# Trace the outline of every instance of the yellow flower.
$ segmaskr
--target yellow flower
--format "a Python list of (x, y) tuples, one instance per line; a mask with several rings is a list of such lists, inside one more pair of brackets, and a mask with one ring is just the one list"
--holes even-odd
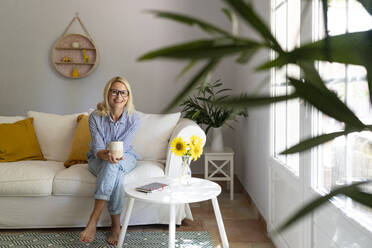
[(177, 137), (173, 139), (171, 143), (171, 150), (176, 156), (180, 156), (184, 155), (185, 152), (186, 154), (186, 146), (187, 148), (186, 142), (183, 141), (181, 137)]
[(203, 152), (203, 149), (201, 145), (194, 145), (196, 146), (191, 146), (190, 148), (190, 152), (191, 156), (195, 162), (199, 157), (200, 157)]
[(199, 136), (193, 135), (190, 137), (190, 146), (201, 146), (203, 141), (202, 140)]

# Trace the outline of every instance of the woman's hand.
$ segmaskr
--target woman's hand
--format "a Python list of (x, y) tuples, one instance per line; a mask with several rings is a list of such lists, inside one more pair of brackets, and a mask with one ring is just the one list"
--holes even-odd
[(115, 164), (119, 161), (124, 159), (124, 157), (119, 158), (115, 158), (115, 157), (112, 153), (111, 154), (109, 150), (101, 150), (97, 152), (97, 157), (101, 158), (100, 159), (109, 161), (111, 163)]

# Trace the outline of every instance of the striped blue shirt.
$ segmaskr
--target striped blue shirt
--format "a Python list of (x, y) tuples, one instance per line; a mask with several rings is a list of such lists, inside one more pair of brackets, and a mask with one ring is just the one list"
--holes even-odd
[(140, 157), (134, 150), (131, 145), (131, 143), (140, 125), (140, 119), (137, 113), (134, 112), (132, 115), (128, 116), (126, 108), (119, 120), (115, 123), (109, 114), (106, 116), (100, 116), (94, 112), (90, 114), (89, 119), (89, 125), (91, 137), (90, 149), (87, 155), (88, 159), (96, 158), (97, 152), (104, 149), (107, 149), (107, 145), (112, 141), (123, 141), (123, 151), (129, 153), (133, 154), (138, 160)]

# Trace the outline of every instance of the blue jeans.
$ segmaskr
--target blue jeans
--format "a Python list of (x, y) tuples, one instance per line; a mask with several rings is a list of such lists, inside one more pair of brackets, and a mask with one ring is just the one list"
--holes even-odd
[(124, 159), (115, 164), (113, 164), (108, 161), (97, 158), (88, 160), (88, 169), (91, 173), (97, 177), (96, 182), (95, 195), (95, 199), (103, 200), (108, 201), (107, 204), (108, 210), (111, 215), (116, 215), (121, 213), (123, 209), (124, 203), (124, 176), (130, 172), (135, 168), (137, 160), (136, 160), (135, 156), (129, 153), (124, 153)]

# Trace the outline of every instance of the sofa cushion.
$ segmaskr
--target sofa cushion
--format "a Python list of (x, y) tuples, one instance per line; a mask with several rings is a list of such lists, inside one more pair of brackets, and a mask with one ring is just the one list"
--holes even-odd
[(25, 117), (19, 116), (0, 116), (0, 124), (5, 123), (12, 123), (25, 119)]
[[(51, 194), (52, 190), (53, 181), (54, 177), (58, 171), (64, 170), (65, 168), (61, 162), (49, 161), (20, 161), (14, 162), (4, 163), (0, 164), (0, 196), (46, 196)], [(1, 197), (0, 200), (1, 203)]]
[(71, 166), (71, 165), (78, 164), (88, 163), (86, 154), (89, 150), (90, 149), (89, 144), (91, 140), (88, 121), (88, 115), (83, 114), (78, 116), (77, 121), (77, 126), (74, 134), (73, 141), (71, 146), (69, 155), (67, 159), (64, 163), (64, 166), (67, 168)]
[(139, 115), (141, 120), (141, 124), (139, 129), (137, 133), (132, 142), (132, 145), (135, 151), (140, 155), (142, 160), (165, 160), (168, 146), (169, 139), (180, 117), (180, 112), (176, 113), (168, 114), (147, 114), (137, 111), (138, 115)]
[(36, 135), (38, 139), (42, 152), (44, 156), (47, 160), (59, 161), (64, 162), (68, 157), (70, 149), (73, 139), (74, 133), (76, 126), (76, 119), (79, 114), (63, 115), (59, 115), (32, 111), (28, 111), (27, 115), (34, 118), (34, 124)]
[(44, 160), (43, 156), (41, 152), (39, 144), (35, 134), (32, 117), (27, 119), (18, 121), (14, 123), (6, 123), (0, 124), (0, 162), (10, 162), (22, 160)]
[[(94, 196), (96, 178), (93, 174), (89, 172), (87, 164), (77, 164), (66, 169), (59, 171), (55, 177), (53, 184), (53, 195), (66, 195), (81, 196), (85, 196), (89, 197)], [(137, 165), (135, 169), (125, 176), (125, 183), (129, 183), (134, 182), (137, 180), (145, 178), (163, 176), (164, 174), (164, 164), (158, 162), (152, 161), (137, 161)]]

